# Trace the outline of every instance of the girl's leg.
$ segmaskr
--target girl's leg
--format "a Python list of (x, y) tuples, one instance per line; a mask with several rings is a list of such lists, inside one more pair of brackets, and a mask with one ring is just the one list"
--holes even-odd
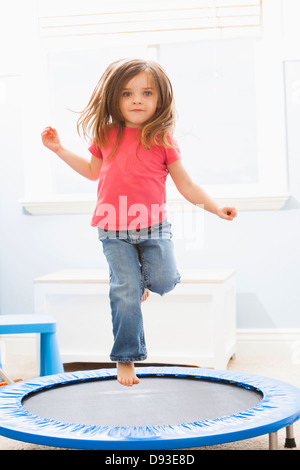
[(111, 360), (118, 362), (118, 380), (125, 385), (131, 385), (139, 382), (134, 371), (133, 362), (140, 361), (146, 359), (146, 349), (144, 337), (143, 325), (141, 307), (141, 300), (144, 293), (144, 285), (136, 246), (125, 240), (116, 238), (101, 240), (103, 244), (103, 251), (109, 264), (110, 274), (110, 299), (114, 339), (114, 344), (110, 356)]
[(180, 275), (177, 269), (174, 253), (174, 247), (171, 239), (172, 235), (170, 229), (170, 225), (166, 224), (159, 228), (159, 233), (153, 235), (153, 237), (142, 241), (138, 246), (139, 258), (141, 264), (145, 287), (151, 291), (162, 295), (173, 290), (176, 284), (180, 282)]

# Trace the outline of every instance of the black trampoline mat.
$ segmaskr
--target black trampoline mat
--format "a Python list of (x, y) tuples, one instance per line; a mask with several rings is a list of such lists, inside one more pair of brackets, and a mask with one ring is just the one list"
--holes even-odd
[(174, 425), (217, 418), (238, 413), (255, 406), (262, 400), (262, 394), (256, 390), (250, 390), (234, 384), (192, 378), (182, 378), (165, 376), (159, 377), (153, 376), (151, 377), (142, 377), (139, 384), (132, 387), (126, 387), (119, 384), (116, 379), (101, 379), (84, 381), (47, 388), (42, 391), (33, 393), (23, 399), (22, 406), (34, 415), (66, 423), (74, 423), (87, 425), (116, 426), (139, 426)]

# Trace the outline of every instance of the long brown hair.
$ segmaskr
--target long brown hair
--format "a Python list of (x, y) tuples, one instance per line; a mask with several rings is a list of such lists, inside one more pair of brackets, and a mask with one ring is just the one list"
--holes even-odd
[(166, 147), (173, 147), (171, 137), (174, 129), (175, 119), (175, 111), (172, 86), (170, 80), (161, 66), (156, 62), (137, 59), (130, 60), (119, 60), (109, 65), (101, 77), (95, 88), (88, 104), (81, 113), (77, 123), (77, 129), (80, 134), (81, 128), (85, 138), (89, 137), (99, 148), (104, 147), (109, 143), (109, 128), (116, 127), (118, 131), (115, 145), (110, 155), (113, 156), (120, 142), (125, 124), (124, 119), (120, 111), (119, 102), (121, 95), (121, 91), (129, 80), (141, 72), (146, 72), (150, 73), (158, 93), (157, 109), (151, 119), (144, 124), (141, 133), (141, 139), (140, 143), (147, 149), (154, 145), (160, 144)]

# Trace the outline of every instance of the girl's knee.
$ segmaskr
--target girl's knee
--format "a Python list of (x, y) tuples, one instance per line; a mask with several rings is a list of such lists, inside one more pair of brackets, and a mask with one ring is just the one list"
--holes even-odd
[(111, 299), (117, 300), (121, 301), (125, 303), (134, 305), (140, 299), (141, 293), (141, 283), (137, 280), (132, 279), (128, 275), (127, 278), (120, 279), (116, 279), (112, 278), (110, 281), (110, 293)]
[(180, 281), (180, 277), (179, 273), (176, 273), (175, 276), (165, 275), (162, 273), (161, 275), (157, 275), (153, 281), (148, 287), (151, 291), (160, 294), (158, 295), (163, 295), (173, 290), (175, 287)]

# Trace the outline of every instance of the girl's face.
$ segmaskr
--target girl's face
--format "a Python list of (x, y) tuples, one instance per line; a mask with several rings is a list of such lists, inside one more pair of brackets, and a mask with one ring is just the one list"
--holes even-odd
[(121, 95), (119, 104), (120, 110), (124, 119), (126, 127), (137, 128), (142, 128), (144, 123), (150, 119), (155, 113), (157, 106), (158, 98), (158, 94), (150, 74), (146, 72), (141, 72), (128, 81), (121, 92)]

